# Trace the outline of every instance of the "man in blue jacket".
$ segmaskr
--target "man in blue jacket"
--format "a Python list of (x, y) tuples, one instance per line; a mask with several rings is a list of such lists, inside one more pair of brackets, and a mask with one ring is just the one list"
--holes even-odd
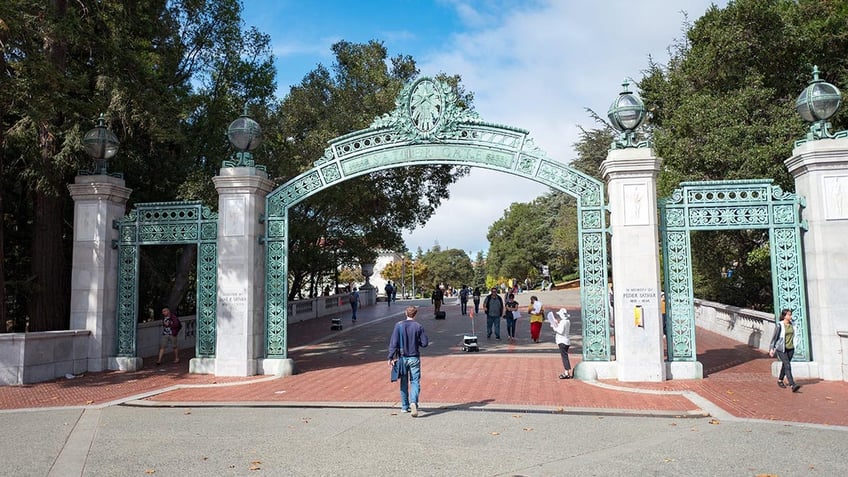
[[(421, 374), (420, 353), (419, 349), (428, 346), (429, 341), (422, 325), (415, 320), (418, 309), (413, 306), (408, 306), (405, 311), (406, 320), (398, 322), (394, 327), (390, 340), (388, 354), (389, 367), (394, 365), (395, 360), (402, 359), (406, 372), (399, 377), (402, 412), (411, 412), (412, 417), (418, 417), (418, 403), (420, 392), (420, 380)], [(410, 381), (412, 385), (411, 394), (408, 389)]]

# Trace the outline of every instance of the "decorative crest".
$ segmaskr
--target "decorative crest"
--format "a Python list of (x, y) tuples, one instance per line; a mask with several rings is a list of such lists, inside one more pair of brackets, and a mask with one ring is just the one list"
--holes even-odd
[(456, 129), (457, 124), (463, 122), (480, 123), (481, 119), (476, 112), (460, 108), (457, 104), (457, 96), (451, 87), (444, 82), (427, 77), (423, 77), (405, 86), (398, 96), (395, 110), (375, 119), (369, 128), (391, 128), (408, 137), (413, 142), (419, 142), (443, 139), (449, 137)]

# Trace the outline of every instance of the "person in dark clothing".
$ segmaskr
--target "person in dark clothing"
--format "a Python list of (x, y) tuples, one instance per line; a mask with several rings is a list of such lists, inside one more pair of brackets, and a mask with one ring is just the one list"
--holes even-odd
[(474, 310), (475, 314), (479, 314), (479, 307), (481, 299), (481, 292), (479, 287), (475, 287), (472, 294), (472, 297), (474, 305)]
[(467, 305), (469, 290), (464, 284), (459, 293), (459, 298), (461, 310), (461, 315), (467, 315)]
[(434, 306), (434, 314), (438, 315), (441, 310), (442, 305), (444, 300), (444, 293), (442, 289), (437, 285), (431, 296), (431, 302)]
[(497, 288), (492, 287), (490, 294), (484, 299), (483, 308), (487, 318), (487, 338), (491, 338), (492, 332), (494, 327), (495, 338), (500, 341), (500, 322), (504, 309), (504, 304), (503, 299), (497, 294)]
[[(406, 320), (396, 323), (389, 342), (388, 359), (390, 367), (394, 365), (395, 360), (402, 359), (407, 372), (399, 377), (400, 387), (401, 407), (403, 412), (411, 412), (413, 417), (417, 417), (419, 410), (420, 382), (421, 375), (420, 348), (428, 347), (429, 341), (422, 325), (415, 320), (418, 309), (413, 306), (408, 306), (405, 311)], [(411, 382), (411, 393), (408, 387)]]

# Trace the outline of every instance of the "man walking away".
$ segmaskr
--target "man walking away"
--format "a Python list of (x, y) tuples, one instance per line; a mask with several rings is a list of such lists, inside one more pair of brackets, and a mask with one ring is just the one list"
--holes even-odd
[(459, 296), (461, 308), (461, 315), (467, 315), (467, 303), (468, 299), (469, 291), (466, 285), (462, 285), (462, 287), (459, 293)]
[(352, 292), (349, 295), (349, 302), (352, 309), (352, 323), (355, 324), (357, 319), (357, 311), (361, 304), (360, 295), (358, 291), (357, 287), (354, 287)]
[[(399, 377), (400, 385), (400, 393), (402, 412), (411, 412), (412, 417), (418, 417), (419, 411), (420, 382), (421, 374), (420, 349), (428, 346), (429, 341), (422, 325), (415, 320), (418, 309), (413, 306), (408, 306), (405, 311), (406, 320), (396, 323), (390, 338), (388, 354), (389, 367), (394, 365), (395, 360), (402, 359), (407, 372)], [(411, 381), (411, 393), (409, 387)]]

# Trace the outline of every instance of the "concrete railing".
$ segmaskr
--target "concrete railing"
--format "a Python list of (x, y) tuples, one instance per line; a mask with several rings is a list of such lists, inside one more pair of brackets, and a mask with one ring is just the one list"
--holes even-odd
[[(288, 322), (293, 323), (316, 318), (331, 316), (340, 313), (350, 313), (349, 294), (345, 293), (302, 300), (290, 301), (288, 304)], [(376, 289), (359, 290), (362, 307), (372, 306), (377, 302)]]
[(706, 329), (763, 351), (767, 352), (769, 348), (769, 342), (773, 334), (775, 319), (773, 314), (756, 311), (699, 299), (695, 299), (695, 316), (696, 326)]
[(70, 330), (66, 331), (56, 331), (0, 334), (0, 385), (24, 384), (45, 381), (71, 374), (79, 374), (87, 371), (88, 349), (91, 332), (87, 330)]

